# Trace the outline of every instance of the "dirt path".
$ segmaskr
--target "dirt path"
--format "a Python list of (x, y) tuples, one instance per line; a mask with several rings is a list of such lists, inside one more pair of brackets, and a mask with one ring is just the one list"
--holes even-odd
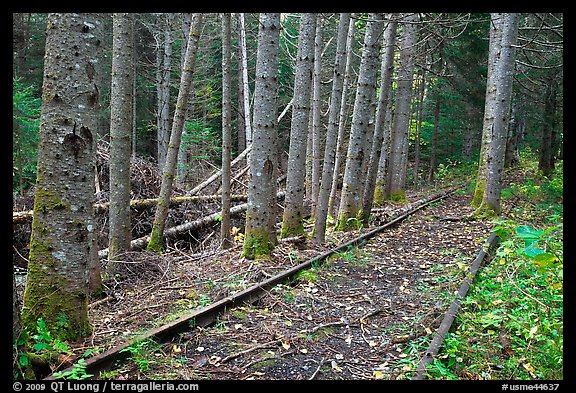
[[(484, 223), (460, 219), (472, 212), (468, 197), (455, 195), (416, 213), (410, 218), (374, 237), (364, 247), (339, 254), (320, 266), (303, 272), (291, 285), (278, 285), (255, 305), (238, 307), (223, 315), (214, 326), (205, 329), (197, 327), (168, 343), (156, 346), (147, 355), (145, 350), (106, 376), (111, 378), (226, 379), (400, 379), (409, 378), (464, 277), (464, 273), (490, 231)], [(153, 304), (172, 302), (191, 305), (198, 303), (197, 287), (175, 285), (179, 280), (173, 280), (172, 290), (147, 289), (152, 303), (148, 308), (144, 293), (139, 294), (141, 311), (131, 309), (130, 317), (149, 318), (165, 310)], [(228, 290), (273, 273), (274, 269), (243, 260), (229, 260), (233, 253), (213, 259), (213, 269), (220, 268), (225, 271), (234, 268), (243, 273), (234, 280), (226, 279)], [(300, 252), (292, 247), (278, 252), (285, 262), (277, 268), (287, 268), (286, 260), (296, 264), (315, 251)], [(207, 282), (196, 262), (188, 273), (196, 276), (196, 282), (204, 285), (212, 279), (212, 289), (226, 287), (216, 285), (213, 270)], [(123, 326), (115, 326), (120, 333)]]

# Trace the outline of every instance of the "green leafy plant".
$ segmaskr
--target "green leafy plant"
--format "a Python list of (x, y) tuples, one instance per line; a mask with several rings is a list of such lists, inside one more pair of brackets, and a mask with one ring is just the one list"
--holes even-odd
[(75, 380), (82, 380), (90, 378), (94, 376), (93, 374), (88, 374), (86, 370), (86, 363), (85, 359), (80, 358), (73, 366), (72, 370), (61, 372), (55, 372), (52, 376), (58, 379)]
[(120, 351), (121, 353), (125, 352), (129, 352), (131, 356), (128, 358), (131, 360), (137, 365), (140, 372), (146, 372), (150, 370), (151, 365), (155, 363), (154, 352), (161, 350), (160, 344), (152, 339), (144, 339), (146, 340), (141, 340)]

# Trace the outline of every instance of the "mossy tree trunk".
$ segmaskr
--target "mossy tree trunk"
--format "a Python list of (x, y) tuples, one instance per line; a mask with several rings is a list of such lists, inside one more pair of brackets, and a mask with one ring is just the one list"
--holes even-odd
[(474, 207), (479, 207), (482, 201), (485, 192), (487, 172), (487, 164), (485, 160), (486, 155), (486, 151), (491, 142), (491, 129), (493, 121), (494, 99), (496, 93), (495, 68), (500, 57), (500, 48), (502, 32), (502, 24), (503, 18), (501, 13), (493, 13), (491, 17), (489, 51), (488, 68), (483, 125), (482, 137), (480, 151), (479, 166), (474, 194), (471, 204)]
[(115, 13), (113, 17), (113, 41), (112, 64), (110, 143), (110, 195), (109, 218), (109, 259), (114, 259), (118, 253), (130, 250), (130, 243), (132, 239), (130, 216), (130, 156), (125, 153), (131, 149), (131, 133), (133, 109), (133, 85), (134, 81), (133, 68), (133, 31), (134, 15), (129, 13)]
[(280, 237), (290, 237), (304, 234), (303, 215), (304, 184), (306, 172), (306, 151), (308, 130), (310, 115), (310, 102), (313, 64), (315, 60), (314, 41), (317, 19), (316, 14), (304, 13), (301, 17), (296, 65), (296, 72), (294, 84), (294, 95), (291, 126), (288, 164), (286, 182), (286, 193), (285, 206)]
[(388, 173), (387, 177), (389, 184), (387, 197), (392, 200), (399, 201), (405, 201), (405, 192), (408, 157), (410, 118), (410, 107), (413, 84), (413, 74), (415, 59), (415, 46), (416, 42), (418, 14), (412, 13), (403, 15), (403, 29), (400, 41), (400, 53), (399, 57), (396, 96), (390, 142), (391, 148)]
[(55, 338), (66, 340), (87, 336), (91, 331), (87, 310), (88, 298), (88, 263), (94, 238), (95, 160), (95, 138), (97, 134), (98, 92), (96, 66), (102, 59), (98, 58), (101, 41), (99, 35), (101, 20), (94, 14), (55, 13), (48, 15), (42, 96), (42, 106), (36, 187), (27, 280), (23, 301), (22, 318), (23, 327), (34, 332), (39, 318), (43, 318)]
[(203, 14), (193, 14), (193, 20), (190, 30), (184, 66), (182, 72), (178, 97), (176, 105), (166, 160), (163, 172), (161, 188), (153, 225), (147, 249), (154, 252), (160, 253), (163, 249), (163, 235), (169, 207), (176, 171), (176, 165), (190, 94), (192, 89), (192, 85), (195, 61), (203, 20)]
[(248, 206), (246, 215), (245, 236), (243, 254), (247, 259), (268, 259), (276, 241), (274, 226), (276, 218), (276, 179), (275, 174), (278, 161), (277, 152), (277, 106), (276, 99), (278, 83), (277, 79), (278, 67), (280, 13), (261, 13), (259, 20), (258, 45), (256, 65), (256, 79), (254, 91), (254, 103), (252, 128), (252, 150), (249, 160), (250, 166), (248, 192)]
[(500, 58), (497, 65), (494, 69), (495, 74), (494, 78), (497, 89), (494, 97), (493, 122), (491, 129), (490, 144), (486, 149), (485, 161), (487, 165), (485, 190), (481, 204), (474, 213), (477, 216), (490, 216), (497, 215), (501, 212), (500, 195), (502, 187), (502, 182), (508, 125), (509, 125), (510, 104), (512, 94), (515, 65), (515, 51), (514, 46), (517, 40), (519, 15), (515, 13), (505, 13), (503, 17), (503, 23)]
[(356, 227), (354, 220), (358, 219), (358, 214), (361, 208), (361, 199), (363, 181), (361, 177), (362, 167), (365, 151), (366, 140), (371, 124), (372, 107), (375, 101), (378, 63), (381, 44), (381, 37), (384, 26), (384, 13), (370, 13), (367, 21), (356, 95), (353, 113), (352, 124), (346, 162), (343, 187), (335, 230), (347, 230)]
[(221, 247), (226, 250), (232, 246), (230, 209), (231, 205), (230, 190), (231, 166), (231, 78), (230, 70), (231, 52), (231, 13), (223, 13), (222, 16), (222, 183), (222, 204), (221, 235)]
[(338, 128), (341, 109), (344, 80), (344, 74), (347, 55), (347, 47), (346, 42), (350, 24), (350, 13), (341, 13), (338, 26), (337, 43), (333, 77), (333, 81), (326, 138), (322, 176), (317, 205), (315, 212), (315, 220), (313, 234), (313, 241), (318, 244), (325, 242), (325, 236), (330, 190), (333, 183)]
[(384, 51), (381, 64), (381, 83), (380, 92), (376, 114), (374, 136), (367, 173), (362, 201), (362, 215), (361, 219), (366, 227), (368, 224), (374, 198), (378, 171), (381, 155), (386, 153), (387, 148), (388, 132), (386, 122), (386, 114), (391, 88), (393, 68), (394, 49), (396, 37), (396, 26), (397, 28), (396, 14), (388, 14), (389, 21), (385, 30), (384, 37)]

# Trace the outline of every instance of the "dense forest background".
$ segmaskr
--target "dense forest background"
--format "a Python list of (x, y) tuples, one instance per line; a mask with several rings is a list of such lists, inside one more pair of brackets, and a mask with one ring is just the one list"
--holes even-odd
[[(415, 92), (422, 83), (424, 88), (423, 94), (413, 94), (413, 117), (410, 129), (410, 162), (414, 163), (416, 134), (419, 128), (419, 158), (421, 175), (456, 164), (477, 162), (479, 156), (487, 72), (489, 14), (422, 14), (421, 18), (415, 70)], [(552, 157), (557, 158), (562, 156), (562, 113), (563, 109), (562, 34), (557, 27), (562, 24), (562, 14), (526, 14), (521, 17), (511, 121), (517, 140), (517, 148), (528, 147), (538, 154), (551, 154), (543, 150), (542, 131), (552, 120)], [(134, 67), (136, 72), (134, 137), (133, 146), (134, 154), (158, 163), (158, 88), (161, 82), (159, 70), (169, 71), (170, 109), (174, 105), (177, 95), (186, 23), (184, 14), (137, 14), (135, 21)], [(221, 164), (221, 45), (219, 15), (208, 13), (200, 41), (194, 80), (194, 97), (188, 111), (180, 158), (178, 182), (185, 188), (192, 188)], [(14, 109), (13, 124), (13, 192), (21, 195), (35, 183), (35, 174), (46, 23), (46, 14), (13, 14), (14, 31), (13, 94)], [(283, 13), (280, 40), (278, 84), (278, 110), (286, 107), (293, 97), (295, 59), (297, 47), (299, 15)], [(324, 14), (322, 20), (321, 116), (327, 117), (328, 101), (336, 32), (339, 20), (337, 14)], [(108, 142), (112, 35), (112, 20), (109, 15), (104, 20), (102, 78), (100, 92), (102, 107), (98, 137), (100, 144)], [(253, 93), (258, 14), (246, 14), (246, 39), (249, 86)], [(239, 88), (231, 88), (233, 129), (233, 156), (244, 150), (243, 119), (240, 105)], [(233, 23), (231, 73), (233, 86), (238, 86), (239, 70), (237, 23)], [(280, 149), (288, 151), (290, 128), (289, 115), (278, 126)], [(358, 76), (360, 44), (355, 44), (351, 67), (351, 80)], [(362, 42), (364, 23), (360, 18), (356, 23), (356, 43)], [(440, 101), (437, 117), (437, 145), (433, 147), (432, 139), (435, 121), (435, 104)], [(347, 101), (350, 116), (355, 88), (347, 90), (351, 98)], [(422, 100), (421, 115), (416, 116), (418, 100)], [(436, 156), (434, 169), (429, 167), (432, 153)], [(170, 58), (168, 70), (162, 68), (166, 58)], [(546, 105), (554, 107), (552, 114), (546, 111)]]

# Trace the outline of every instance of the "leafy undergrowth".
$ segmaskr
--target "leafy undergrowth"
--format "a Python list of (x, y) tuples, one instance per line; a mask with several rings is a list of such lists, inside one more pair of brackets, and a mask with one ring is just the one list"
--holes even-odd
[(543, 177), (537, 170), (537, 161), (524, 154), (520, 166), (507, 175), (511, 178), (509, 185), (502, 193), (505, 214), (496, 224), (494, 230), (500, 237), (499, 246), (490, 262), (480, 270), (434, 363), (428, 367), (429, 379), (443, 379), (558, 380), (563, 378), (563, 190), (562, 162), (551, 177)]

